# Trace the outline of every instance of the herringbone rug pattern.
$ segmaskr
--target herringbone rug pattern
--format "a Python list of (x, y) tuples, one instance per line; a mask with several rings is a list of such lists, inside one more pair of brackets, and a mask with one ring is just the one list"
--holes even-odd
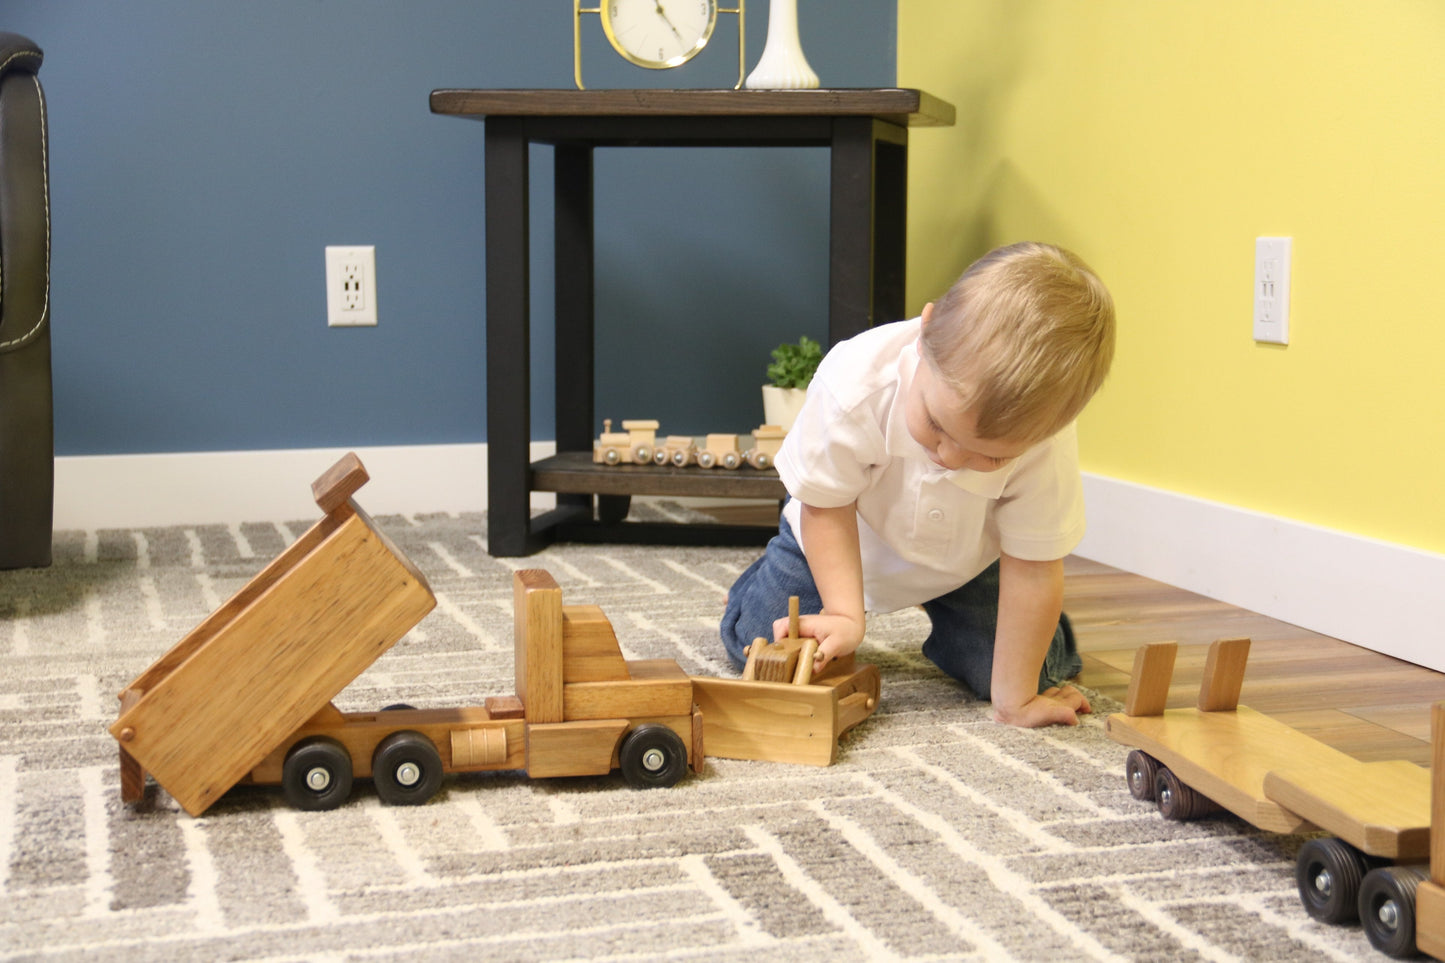
[[(715, 759), (671, 790), (631, 791), (619, 777), (530, 781), (519, 773), (453, 777), (427, 806), (388, 808), (360, 781), (350, 804), (326, 813), (293, 812), (275, 789), (239, 788), (197, 820), (156, 789), (139, 808), (120, 803), (112, 722), (118, 691), (311, 524), (299, 523), (60, 533), (51, 570), (0, 574), (0, 950), (4, 959), (529, 960), (605, 959), (806, 960), (1348, 960), (1377, 958), (1358, 932), (1311, 923), (1294, 896), (1293, 856), (1300, 840), (1264, 835), (1229, 817), (1170, 824), (1124, 790), (1122, 749), (1106, 739), (1100, 714), (1079, 728), (1026, 732), (993, 724), (987, 708), (938, 674), (917, 652), (926, 624), (917, 612), (875, 619), (861, 655), (883, 670), (881, 709), (846, 741), (839, 764), (825, 769)], [(468, 705), (513, 691), (511, 570), (548, 568), (571, 603), (598, 603), (609, 616), (628, 658), (674, 658), (691, 674), (729, 675), (714, 634), (726, 587), (752, 558), (753, 550), (559, 546), (524, 561), (486, 554), (483, 517), (386, 517), (377, 523), (430, 578), (439, 607), (336, 700), (342, 709)]]

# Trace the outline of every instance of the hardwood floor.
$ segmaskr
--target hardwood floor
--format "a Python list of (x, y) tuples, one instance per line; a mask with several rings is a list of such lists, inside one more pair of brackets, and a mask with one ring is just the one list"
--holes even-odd
[[(1073, 622), (1085, 664), (1080, 683), (1123, 702), (1136, 649), (1146, 643), (1173, 640), (1180, 644), (1169, 700), (1170, 707), (1194, 704), (1208, 646), (1215, 639), (1246, 636), (1253, 640), (1240, 701), (1361, 760), (1401, 758), (1430, 765), (1430, 705), (1445, 698), (1445, 675), (1270, 618), (1085, 559), (1071, 556), (1066, 562), (1065, 608)], [(742, 504), (699, 508), (721, 521), (767, 523), (776, 518), (776, 507)]]
[(1445, 675), (1245, 610), (1073, 556), (1066, 561), (1065, 607), (1073, 623), (1085, 663), (1080, 682), (1122, 702), (1138, 645), (1173, 640), (1181, 644), (1168, 700), (1171, 707), (1194, 704), (1208, 644), (1218, 638), (1248, 636), (1253, 644), (1239, 701), (1362, 760), (1401, 758), (1430, 765), (1430, 705), (1445, 698)]

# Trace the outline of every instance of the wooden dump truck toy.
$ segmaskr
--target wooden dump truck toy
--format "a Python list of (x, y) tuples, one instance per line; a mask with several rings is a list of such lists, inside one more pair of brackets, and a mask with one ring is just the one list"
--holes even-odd
[(436, 605), (426, 579), (350, 498), (368, 478), (358, 458), (348, 454), (312, 486), (325, 517), (124, 689), (119, 717), (110, 728), (120, 747), (121, 798), (129, 803), (143, 798), (147, 772), (190, 814), (199, 815), (237, 783), (278, 784), (296, 808), (324, 811), (345, 803), (355, 778), (370, 778), (383, 803), (420, 805), (434, 795), (447, 772), (522, 770), (532, 777), (602, 775), (618, 768), (633, 787), (666, 787), (704, 765), (704, 739), (715, 738), (723, 755), (826, 765), (832, 761), (838, 737), (872, 713), (879, 695), (877, 668), (847, 666), (809, 685), (729, 687), (730, 680), (689, 677), (674, 660), (625, 660), (610, 622), (596, 605), (563, 605), (561, 590), (547, 571), (514, 572), (515, 694), (492, 697), (475, 707), (426, 709), (397, 706), (377, 712), (341, 712), (331, 700)]
[(1126, 761), (1126, 782), (1134, 798), (1155, 802), (1165, 818), (1187, 820), (1225, 809), (1263, 830), (1280, 833), (1327, 833), (1305, 841), (1296, 860), (1296, 880), (1301, 902), (1311, 917), (1328, 923), (1361, 923), (1372, 946), (1393, 957), (1408, 957), (1420, 951), (1445, 960), (1445, 814), (1445, 701), (1432, 708), (1433, 765), (1431, 771), (1404, 760), (1362, 762), (1238, 703), (1250, 640), (1229, 638), (1211, 645), (1196, 708), (1165, 709), (1177, 648), (1173, 642), (1138, 649), (1123, 712), (1108, 717), (1108, 732), (1115, 741), (1134, 747)]

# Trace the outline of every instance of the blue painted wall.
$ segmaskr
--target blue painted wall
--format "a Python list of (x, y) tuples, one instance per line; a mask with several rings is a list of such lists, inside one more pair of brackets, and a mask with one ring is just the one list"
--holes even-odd
[[(472, 442), (485, 440), (482, 124), (430, 115), (427, 94), (439, 87), (559, 87), (572, 86), (572, 5), (566, 0), (256, 0), (199, 3), (189, 0), (4, 0), (0, 28), (31, 36), (46, 51), (41, 76), (49, 103), (53, 243), (52, 284), (57, 450), (61, 455)], [(659, 417), (667, 431), (746, 431), (761, 419), (757, 387), (773, 344), (826, 331), (827, 160), (822, 150), (614, 150), (597, 153), (599, 417)], [(807, 58), (827, 86), (892, 86), (895, 70), (896, 0), (799, 0), (799, 15)], [(610, 52), (595, 16), (584, 17), (586, 79), (590, 87), (730, 87), (736, 78), (736, 27), (724, 16), (711, 46), (694, 64), (666, 73), (631, 68)], [(533, 165), (534, 438), (552, 438), (549, 156), (541, 150)], [(329, 244), (375, 244), (380, 325), (372, 330), (326, 327), (323, 248)], [(766, 0), (751, 0), (747, 34), (749, 69), (762, 51), (767, 25)]]

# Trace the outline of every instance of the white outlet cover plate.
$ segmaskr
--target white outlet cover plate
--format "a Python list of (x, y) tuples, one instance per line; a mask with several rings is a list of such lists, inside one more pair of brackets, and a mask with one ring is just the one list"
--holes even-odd
[(1292, 237), (1256, 237), (1253, 313), (1253, 338), (1257, 342), (1287, 345), (1289, 340), (1290, 288), (1292, 249)]
[[(325, 249), (328, 326), (376, 326), (377, 320), (375, 271), (375, 247), (368, 246), (328, 246)], [(362, 287), (362, 302), (360, 308), (347, 308), (343, 296), (343, 275), (351, 264), (360, 267)]]

